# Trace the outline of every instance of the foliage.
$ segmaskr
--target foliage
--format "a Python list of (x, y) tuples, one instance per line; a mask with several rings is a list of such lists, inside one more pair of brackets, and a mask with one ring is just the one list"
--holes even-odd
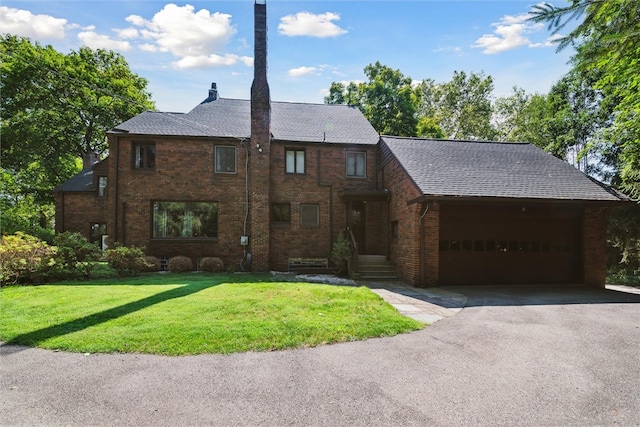
[(0, 285), (23, 283), (35, 283), (45, 277), (49, 268), (55, 264), (54, 256), (55, 258), (56, 249), (43, 242), (35, 237), (19, 232), (14, 235), (3, 235), (0, 247)]
[(634, 276), (640, 279), (640, 205), (636, 204), (620, 208), (614, 209), (610, 216), (608, 232), (608, 259), (609, 273)]
[(495, 133), (491, 124), (492, 112), (491, 96), (493, 89), (493, 80), (491, 76), (485, 76), (483, 72), (477, 73), (472, 72), (468, 75), (463, 71), (455, 71), (451, 81), (439, 84), (431, 79), (423, 80), (418, 89), (420, 94), (421, 104), (419, 111), (420, 116), (435, 118), (446, 136), (452, 139), (475, 140), (494, 140)]
[(96, 266), (96, 262), (100, 260), (103, 254), (100, 248), (94, 243), (89, 242), (82, 234), (75, 232), (66, 232), (55, 235), (54, 242), (57, 248), (56, 259), (56, 267), (71, 272), (77, 272), (86, 278), (90, 277), (93, 270)]
[(56, 51), (53, 47), (32, 43), (29, 39), (6, 34), (0, 36), (0, 108), (2, 144), (0, 148), (2, 159), (2, 188), (3, 232), (33, 230), (35, 226), (51, 229), (53, 218), (53, 195), (51, 190), (78, 172), (81, 157), (92, 152), (104, 154), (107, 149), (106, 132), (118, 124), (154, 106), (146, 89), (148, 81), (131, 72), (127, 63), (120, 54), (100, 49), (94, 50), (84, 47), (65, 55)]
[(216, 257), (204, 257), (200, 263), (200, 269), (203, 271), (212, 273), (219, 272), (223, 271), (224, 267), (224, 263), (220, 258)]
[(336, 240), (333, 245), (331, 253), (331, 260), (335, 265), (337, 269), (336, 274), (348, 274), (348, 266), (351, 256), (351, 247), (349, 242), (342, 233), (339, 233)]
[(403, 316), (367, 288), (334, 286), (296, 282), (279, 282), (266, 275), (151, 274), (129, 279), (98, 280), (68, 285), (61, 283), (30, 288), (8, 287), (0, 291), (0, 340), (9, 343), (80, 352), (129, 352), (177, 355), (275, 350), (306, 347), (392, 335), (423, 328), (423, 324)]
[(412, 86), (412, 79), (405, 76), (399, 71), (378, 62), (365, 66), (364, 72), (369, 81), (357, 85), (352, 82), (346, 86), (342, 83), (332, 82), (329, 95), (325, 99), (325, 103), (332, 104), (347, 104), (357, 106), (372, 125), (380, 134), (402, 136), (416, 136), (417, 124), (417, 117), (416, 113), (417, 99)]
[(116, 244), (114, 248), (107, 250), (105, 257), (110, 267), (116, 270), (117, 274), (122, 277), (131, 276), (135, 276), (149, 267), (145, 259), (144, 252), (144, 248), (135, 246), (129, 247), (123, 246)]
[(160, 259), (154, 256), (145, 256), (144, 259), (146, 263), (146, 266), (143, 271), (148, 272), (153, 272), (160, 271), (161, 268)]
[(534, 6), (532, 12), (532, 20), (539, 22), (547, 22), (555, 35), (560, 33), (571, 20), (579, 20), (578, 25), (566, 35), (559, 37), (559, 49), (574, 45), (578, 53), (572, 58), (576, 69), (582, 73), (597, 73), (597, 79), (592, 86), (596, 89), (605, 91), (610, 98), (614, 110), (613, 121), (607, 130), (609, 140), (618, 142), (619, 146), (612, 150), (606, 150), (607, 154), (616, 153), (621, 182), (620, 187), (636, 199), (640, 199), (640, 113), (640, 62), (640, 31), (638, 31), (638, 21), (640, 17), (640, 0), (576, 0), (564, 7), (558, 7), (547, 4)]
[(168, 268), (170, 272), (188, 272), (193, 271), (193, 263), (190, 257), (183, 256), (174, 256), (169, 261)]

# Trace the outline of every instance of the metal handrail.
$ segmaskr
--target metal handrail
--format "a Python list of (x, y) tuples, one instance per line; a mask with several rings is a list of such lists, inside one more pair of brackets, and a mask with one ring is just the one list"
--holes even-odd
[(347, 235), (347, 239), (349, 240), (351, 249), (351, 255), (350, 260), (348, 264), (348, 273), (351, 278), (356, 271), (357, 273), (358, 267), (358, 245), (356, 241), (355, 237), (351, 229), (348, 226), (345, 231)]

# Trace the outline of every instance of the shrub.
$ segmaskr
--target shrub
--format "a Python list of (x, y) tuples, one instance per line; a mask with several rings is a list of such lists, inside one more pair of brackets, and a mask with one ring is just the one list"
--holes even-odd
[(0, 285), (23, 283), (34, 283), (46, 277), (48, 272), (55, 263), (54, 257), (56, 252), (56, 248), (50, 246), (37, 238), (21, 232), (18, 232), (14, 235), (3, 236), (0, 247)]
[(151, 272), (155, 272), (160, 271), (161, 268), (160, 259), (154, 256), (145, 256), (144, 259), (147, 264), (144, 271)]
[(116, 243), (115, 247), (106, 251), (106, 259), (110, 267), (116, 270), (117, 274), (122, 277), (127, 276), (134, 276), (148, 268), (148, 264), (145, 260), (144, 252), (144, 248), (134, 246), (130, 247), (122, 246)]
[(97, 245), (88, 241), (84, 236), (76, 232), (66, 232), (55, 235), (54, 242), (57, 248), (56, 259), (56, 268), (73, 274), (75, 272), (82, 274), (86, 278), (90, 277), (93, 270), (96, 266), (98, 261), (102, 258), (103, 253)]
[(224, 263), (220, 258), (216, 257), (204, 257), (200, 263), (200, 268), (202, 271), (214, 273), (212, 272), (221, 272), (224, 268)]
[(331, 255), (331, 259), (335, 265), (337, 269), (336, 274), (348, 274), (348, 264), (350, 260), (351, 254), (351, 247), (349, 242), (341, 232), (337, 238), (333, 245)]
[(182, 256), (175, 256), (170, 259), (168, 264), (168, 268), (170, 272), (188, 272), (193, 271), (193, 263), (190, 257)]

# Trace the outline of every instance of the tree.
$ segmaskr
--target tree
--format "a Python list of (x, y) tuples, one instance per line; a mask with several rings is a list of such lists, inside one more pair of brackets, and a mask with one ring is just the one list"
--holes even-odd
[(3, 186), (1, 195), (8, 211), (3, 211), (3, 232), (18, 231), (7, 225), (20, 223), (17, 218), (5, 218), (6, 214), (26, 213), (21, 206), (29, 203), (38, 208), (36, 212), (30, 212), (41, 226), (47, 226), (51, 218), (52, 189), (79, 171), (79, 158), (91, 152), (103, 154), (107, 151), (106, 132), (114, 126), (145, 110), (155, 108), (146, 89), (147, 80), (132, 73), (123, 57), (116, 53), (104, 50), (93, 50), (84, 47), (65, 55), (48, 46), (44, 47), (27, 39), (3, 34), (0, 38), (0, 63), (2, 100), (0, 106), (2, 141), (1, 150), (3, 174), (8, 174), (13, 178), (11, 186)]
[(523, 89), (514, 86), (510, 96), (497, 98), (494, 102), (493, 109), (493, 120), (495, 128), (495, 137), (497, 141), (512, 142), (520, 142), (529, 141), (525, 138), (526, 134), (526, 126), (525, 124), (527, 108), (531, 100), (532, 96), (527, 94)]
[(451, 81), (439, 85), (430, 79), (423, 80), (418, 89), (420, 94), (421, 106), (419, 110), (419, 117), (429, 117), (435, 119), (448, 138), (457, 139), (482, 140), (491, 140), (496, 136), (491, 124), (492, 112), (491, 96), (493, 89), (493, 79), (482, 72), (478, 74), (472, 72), (468, 75), (464, 72), (455, 71)]
[(619, 164), (621, 181), (620, 186), (635, 198), (640, 199), (640, 109), (640, 35), (638, 24), (640, 17), (640, 0), (575, 0), (565, 7), (556, 7), (549, 4), (533, 6), (531, 19), (537, 22), (547, 22), (554, 33), (558, 34), (571, 20), (579, 20), (578, 26), (566, 35), (559, 38), (558, 50), (571, 46), (576, 47), (577, 52), (573, 59), (574, 66), (581, 71), (591, 71), (598, 70), (599, 76), (593, 87), (609, 92), (616, 99), (614, 120), (607, 130), (609, 140), (619, 141)]
[(381, 134), (401, 136), (416, 136), (417, 128), (417, 117), (416, 112), (417, 100), (410, 78), (405, 76), (399, 71), (378, 62), (365, 66), (364, 72), (369, 82), (357, 84), (351, 82), (346, 87), (341, 83), (332, 82), (329, 96), (325, 98), (325, 103), (332, 104), (345, 104), (354, 105), (358, 107), (376, 130)]

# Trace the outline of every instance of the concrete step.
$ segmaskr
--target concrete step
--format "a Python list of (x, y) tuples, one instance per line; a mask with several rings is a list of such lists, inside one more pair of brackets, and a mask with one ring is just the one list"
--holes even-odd
[(394, 266), (392, 262), (388, 260), (386, 256), (382, 255), (358, 255), (358, 273), (361, 278), (365, 280), (393, 280), (397, 279)]

